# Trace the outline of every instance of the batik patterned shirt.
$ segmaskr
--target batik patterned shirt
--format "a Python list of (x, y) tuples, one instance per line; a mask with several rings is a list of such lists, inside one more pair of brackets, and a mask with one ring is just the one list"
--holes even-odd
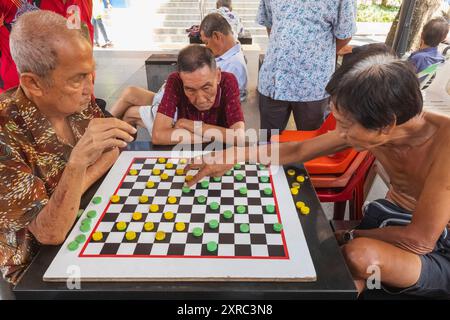
[(327, 97), (325, 88), (335, 70), (336, 54), (336, 39), (346, 39), (352, 37), (356, 31), (356, 0), (261, 0), (257, 17), (257, 23), (271, 29), (268, 49), (259, 76), (258, 92), (275, 100), (301, 102), (318, 101)]
[[(50, 122), (46, 119), (33, 102), (26, 97), (21, 88), (9, 90), (0, 96), (0, 268), (6, 280), (15, 284), (37, 251), (39, 244), (27, 228), (29, 224), (47, 204), (61, 177), (73, 147), (60, 142)], [(77, 141), (81, 138), (91, 119), (105, 116), (95, 102), (91, 102), (89, 106), (80, 113), (76, 113), (68, 117), (68, 122)]]

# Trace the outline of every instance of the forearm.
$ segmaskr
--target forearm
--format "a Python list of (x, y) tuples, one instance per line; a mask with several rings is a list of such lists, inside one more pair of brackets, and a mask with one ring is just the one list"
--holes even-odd
[(245, 141), (245, 133), (243, 129), (234, 129), (226, 128), (218, 126), (206, 124), (202, 124), (201, 133), (194, 130), (194, 135), (201, 136), (204, 141), (216, 141), (226, 143), (232, 145), (243, 145)]
[(29, 225), (29, 230), (41, 244), (57, 245), (63, 242), (68, 232), (72, 226), (76, 218), (79, 207), (81, 197), (83, 193), (84, 185), (84, 181), (86, 174), (86, 168), (78, 165), (68, 163), (58, 184), (46, 206)]
[(106, 174), (115, 162), (119, 156), (120, 152), (118, 148), (114, 148), (109, 151), (107, 151), (92, 165), (86, 170), (86, 173), (83, 186), (83, 194), (99, 179)]
[(241, 160), (244, 154), (245, 161), (254, 161), (265, 164), (280, 165), (284, 165), (292, 163), (303, 163), (321, 156), (332, 154), (347, 148), (346, 144), (341, 141), (338, 137), (327, 134), (314, 139), (309, 140), (302, 142), (274, 143), (246, 148), (245, 151), (240, 150)]
[(301, 148), (301, 143), (297, 142), (292, 143), (270, 144), (265, 145), (253, 146), (242, 148), (237, 148), (238, 161), (247, 162), (254, 162), (261, 163), (267, 165), (282, 165), (295, 162), (303, 162), (302, 158), (303, 158), (300, 150)]
[(432, 251), (434, 247), (434, 245), (427, 244), (423, 239), (418, 233), (414, 232), (414, 228), (410, 226), (396, 226), (381, 228), (366, 230), (355, 230), (354, 235), (356, 238), (361, 237), (369, 238), (378, 240), (389, 243), (397, 247), (415, 254), (421, 255), (426, 254)]
[(342, 48), (344, 48), (351, 40), (351, 38), (345, 39), (337, 39), (336, 37), (336, 53), (340, 52)]
[(159, 130), (153, 130), (152, 143), (156, 145), (172, 145), (180, 143), (185, 144), (201, 143), (203, 142), (201, 138), (197, 136), (197, 137), (190, 131), (184, 129), (180, 129), (170, 128), (171, 129)]

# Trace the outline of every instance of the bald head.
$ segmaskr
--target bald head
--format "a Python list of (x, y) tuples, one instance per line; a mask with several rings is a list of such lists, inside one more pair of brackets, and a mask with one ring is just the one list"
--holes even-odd
[(60, 48), (64, 46), (69, 46), (73, 43), (81, 40), (84, 42), (89, 43), (81, 29), (70, 29), (65, 18), (53, 12), (44, 10), (40, 10), (23, 14), (17, 20), (13, 26), (10, 37), (10, 42), (11, 54), (14, 61), (20, 74), (25, 73), (32, 73), (46, 79), (52, 71), (56, 69), (58, 62), (58, 53)]

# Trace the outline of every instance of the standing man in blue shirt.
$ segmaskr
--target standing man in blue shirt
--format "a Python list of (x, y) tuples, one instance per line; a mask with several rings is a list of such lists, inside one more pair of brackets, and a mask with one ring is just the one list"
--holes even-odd
[(329, 97), (326, 92), (325, 88), (335, 69), (336, 53), (349, 42), (356, 31), (356, 0), (338, 0), (334, 1), (316, 0), (300, 0), (296, 1), (274, 0), (261, 0), (257, 17), (257, 23), (266, 27), (269, 35), (269, 44), (264, 62), (260, 69), (258, 90), (260, 94), (261, 129), (285, 129), (292, 111), (298, 130), (316, 130), (321, 126), (328, 108)]

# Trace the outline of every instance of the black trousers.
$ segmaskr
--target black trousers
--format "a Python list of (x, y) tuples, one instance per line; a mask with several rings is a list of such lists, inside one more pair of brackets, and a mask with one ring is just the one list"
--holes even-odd
[(259, 106), (261, 119), (260, 124), (262, 130), (284, 130), (286, 127), (292, 112), (296, 124), (297, 130), (308, 131), (317, 130), (323, 123), (325, 118), (329, 112), (329, 98), (317, 101), (305, 102), (294, 102), (275, 100), (269, 97), (259, 94)]

